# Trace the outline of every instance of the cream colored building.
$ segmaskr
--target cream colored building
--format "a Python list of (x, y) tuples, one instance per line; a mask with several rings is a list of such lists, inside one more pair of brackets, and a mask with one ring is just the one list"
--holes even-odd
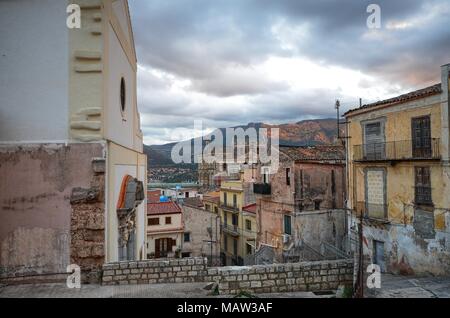
[[(1, 200), (10, 202), (9, 206), (2, 207), (2, 224), (0, 228), (1, 253), (0, 266), (7, 272), (28, 274), (65, 271), (67, 264), (79, 263), (84, 271), (97, 271), (102, 263), (124, 259), (144, 259), (146, 254), (146, 205), (141, 203), (141, 199), (131, 200), (130, 193), (137, 184), (146, 188), (147, 160), (143, 152), (143, 141), (136, 95), (137, 60), (127, 0), (102, 0), (44, 1), (23, 0), (19, 1), (1, 1), (0, 6), (0, 27), (3, 31), (0, 62), (0, 140), (2, 161), (0, 183)], [(69, 4), (76, 4), (80, 6), (81, 28), (68, 29), (66, 22), (69, 15), (66, 11)], [(19, 196), (30, 202), (26, 207), (15, 204)], [(15, 162), (5, 157), (7, 153), (14, 153)], [(117, 209), (122, 197), (122, 215)], [(127, 175), (135, 181), (126, 183)]]
[(244, 182), (244, 173), (241, 173), (241, 178), (237, 180), (230, 180), (222, 182), (220, 190), (220, 204), (219, 208), (222, 227), (221, 250), (222, 265), (244, 265), (246, 258), (250, 257), (255, 252), (256, 236), (256, 206), (254, 205), (255, 199), (253, 194), (252, 183)]
[(359, 216), (363, 215), (364, 253), (368, 261), (380, 265), (382, 271), (406, 274), (421, 274), (448, 275), (450, 271), (450, 210), (449, 121), (449, 75), (450, 65), (443, 65), (441, 69), (441, 82), (432, 86), (354, 109), (345, 114), (349, 138), (347, 147), (348, 169), (348, 205), (353, 211), (353, 221), (350, 225), (352, 232), (356, 231)]
[(180, 256), (180, 253), (184, 236), (183, 214), (180, 206), (175, 202), (169, 201), (167, 202), (148, 203), (147, 208), (147, 258), (162, 258)]

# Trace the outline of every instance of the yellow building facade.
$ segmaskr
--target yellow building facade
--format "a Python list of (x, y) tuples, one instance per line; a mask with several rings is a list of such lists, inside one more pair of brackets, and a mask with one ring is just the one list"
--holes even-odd
[(255, 251), (256, 233), (256, 215), (251, 206), (253, 202), (252, 196), (248, 194), (250, 187), (250, 183), (245, 183), (242, 177), (240, 180), (230, 180), (222, 182), (220, 190), (220, 204), (219, 208), (222, 228), (221, 251), (222, 265), (244, 265)]
[(361, 107), (345, 113), (348, 138), (347, 148), (348, 170), (348, 206), (353, 212), (354, 217), (351, 230), (356, 229), (357, 217), (363, 214), (364, 252), (369, 261), (379, 265), (382, 271), (398, 273), (419, 273), (448, 274), (450, 270), (450, 181), (449, 154), (449, 122), (448, 85), (449, 66), (442, 67), (442, 78), (441, 83), (410, 93)]

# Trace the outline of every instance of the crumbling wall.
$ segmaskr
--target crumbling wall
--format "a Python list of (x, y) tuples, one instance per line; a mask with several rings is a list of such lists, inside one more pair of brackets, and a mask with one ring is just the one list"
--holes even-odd
[[(70, 201), (74, 188), (83, 188), (88, 189), (92, 187), (93, 168), (92, 163), (93, 158), (103, 157), (103, 144), (28, 144), (26, 145), (4, 145), (0, 147), (0, 269), (2, 277), (56, 273), (65, 273), (67, 265), (71, 264), (71, 243), (72, 208)], [(78, 212), (75, 208), (73, 217), (77, 218)], [(100, 196), (95, 199), (99, 202), (103, 200)], [(97, 208), (100, 215), (101, 208), (99, 204)], [(72, 240), (77, 241), (76, 236)]]
[(345, 210), (330, 210), (328, 211), (316, 211), (296, 213), (293, 219), (293, 225), (294, 229), (293, 234), (295, 242), (303, 241), (316, 250), (321, 251), (321, 244), (325, 242), (341, 250), (345, 250), (345, 240), (347, 231), (346, 224), (346, 214)]
[(445, 276), (450, 274), (450, 249), (448, 248), (450, 240), (450, 234), (446, 231), (436, 231), (434, 238), (424, 238), (416, 232), (412, 225), (377, 225), (365, 222), (364, 229), (364, 239), (363, 241), (364, 253), (370, 260), (374, 260), (374, 241), (384, 242), (384, 265), (387, 272), (404, 275), (428, 275)]
[(72, 264), (76, 264), (81, 267), (84, 281), (95, 282), (100, 281), (101, 275), (101, 268), (105, 259), (105, 200), (104, 196), (105, 190), (105, 160), (101, 158), (94, 158), (92, 161), (92, 170), (93, 174), (89, 188), (73, 188), (71, 193), (70, 202), (72, 206), (71, 223), (71, 246), (70, 260)]
[(300, 163), (295, 165), (295, 197), (298, 202), (298, 210), (309, 210), (340, 209), (344, 208), (345, 188), (345, 166), (341, 164), (313, 163)]
[(221, 235), (220, 222), (220, 218), (218, 215), (205, 210), (183, 204), (182, 208), (183, 212), (183, 220), (185, 232), (190, 233), (190, 242), (182, 242), (182, 253), (190, 253), (192, 257), (206, 256), (211, 259), (211, 251), (212, 253), (212, 260), (215, 262), (219, 262), (220, 250), (219, 243)]

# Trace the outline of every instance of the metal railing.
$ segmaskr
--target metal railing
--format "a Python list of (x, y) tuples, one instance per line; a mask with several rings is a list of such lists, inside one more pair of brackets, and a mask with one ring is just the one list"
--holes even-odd
[(233, 212), (237, 213), (238, 211), (239, 213), (239, 207), (237, 206), (225, 204), (222, 203), (220, 206), (220, 208)]
[(233, 235), (239, 235), (241, 234), (241, 230), (239, 229), (238, 225), (235, 225), (222, 223), (221, 226), (223, 231), (229, 233)]
[(363, 144), (354, 146), (353, 161), (372, 161), (395, 160), (412, 160), (435, 159), (441, 159), (440, 148), (440, 138), (433, 138), (429, 140), (429, 144), (418, 146), (414, 145), (413, 140), (391, 141), (392, 142), (371, 143)]
[(268, 183), (256, 183), (254, 184), (253, 185), (253, 191), (255, 194), (266, 195), (270, 195), (271, 193), (271, 185)]

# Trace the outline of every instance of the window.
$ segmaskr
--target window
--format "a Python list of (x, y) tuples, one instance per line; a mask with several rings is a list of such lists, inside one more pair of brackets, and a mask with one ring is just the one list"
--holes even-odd
[(315, 210), (320, 210), (320, 205), (321, 201), (314, 201), (314, 204)]
[(227, 225), (228, 221), (227, 213), (225, 211), (224, 214), (224, 221), (225, 227)]
[(187, 252), (184, 252), (181, 254), (182, 258), (190, 258), (191, 257), (191, 253)]
[(190, 242), (191, 240), (190, 234), (191, 233), (187, 232), (185, 233), (184, 234), (184, 242)]
[(381, 122), (373, 122), (365, 124), (364, 129), (364, 157), (367, 159), (383, 159), (385, 151), (384, 150), (385, 147), (383, 131)]
[(289, 215), (284, 215), (284, 233), (290, 235), (291, 235), (292, 231), (291, 230), (291, 216)]
[(171, 217), (165, 217), (165, 224), (172, 224), (171, 219)]
[(238, 225), (238, 216), (235, 214), (233, 214), (232, 217), (232, 222), (233, 226), (237, 227)]
[(237, 239), (233, 239), (233, 252), (234, 256), (237, 256), (238, 252), (238, 241)]
[(237, 206), (237, 195), (235, 194), (233, 194), (233, 207), (236, 208)]
[(432, 203), (431, 188), (430, 167), (415, 167), (415, 203), (418, 204), (431, 205)]
[(290, 186), (291, 182), (290, 181), (290, 168), (286, 168), (286, 185), (289, 186)]
[(367, 168), (365, 172), (365, 205), (366, 215), (370, 218), (381, 219), (385, 219), (387, 216), (386, 193), (386, 173), (385, 169), (381, 168)]
[(425, 117), (413, 118), (412, 121), (412, 147), (413, 157), (418, 158), (426, 158), (431, 157), (432, 153), (431, 142), (431, 135), (430, 116), (423, 116)]
[(247, 255), (251, 255), (252, 253), (252, 246), (250, 244), (246, 244), (246, 253)]
[(185, 198), (189, 198), (189, 192), (185, 192)]
[(126, 103), (126, 89), (125, 80), (122, 76), (120, 84), (120, 97), (121, 111), (123, 112), (125, 111)]
[(269, 169), (267, 167), (263, 167), (262, 169), (263, 179), (263, 183), (269, 183)]
[(251, 231), (252, 229), (251, 222), (250, 220), (246, 220), (245, 222), (246, 226), (246, 230)]
[(148, 221), (148, 225), (150, 226), (157, 225), (161, 224), (159, 222), (159, 218), (149, 218)]
[(218, 208), (216, 205), (214, 208), (214, 213), (218, 214), (216, 213), (218, 213)]
[(223, 200), (225, 207), (227, 204), (227, 194), (228, 193), (224, 192), (224, 199), (223, 197), (224, 201)]

